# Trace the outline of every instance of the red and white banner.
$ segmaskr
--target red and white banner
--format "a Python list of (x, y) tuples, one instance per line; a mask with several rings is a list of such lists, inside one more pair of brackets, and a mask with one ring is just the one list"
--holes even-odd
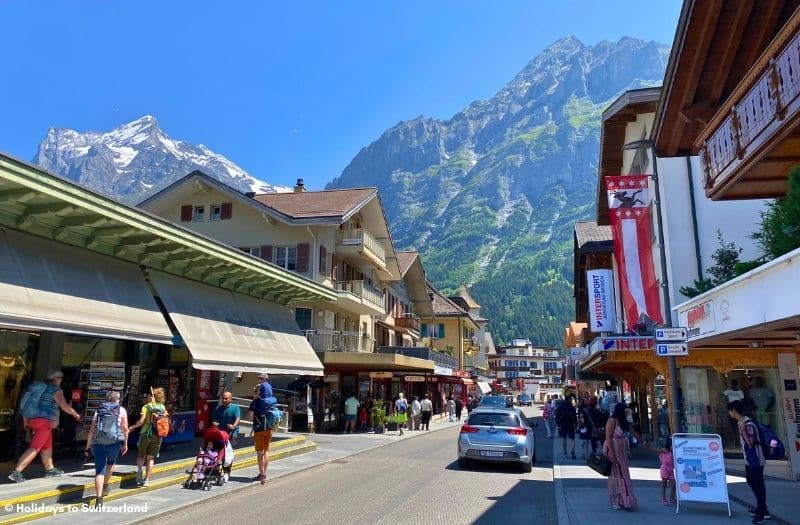
[(632, 175), (630, 176), (607, 176), (606, 180), (615, 259), (618, 267), (621, 298), (627, 326), (631, 328), (639, 322), (640, 317), (643, 313), (658, 324), (663, 324), (658, 285), (654, 268), (651, 237), (650, 200), (648, 186), (649, 175)]

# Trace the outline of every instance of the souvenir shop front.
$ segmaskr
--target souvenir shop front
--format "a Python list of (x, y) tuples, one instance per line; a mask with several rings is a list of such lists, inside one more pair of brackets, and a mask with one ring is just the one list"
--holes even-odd
[(373, 405), (377, 402), (384, 402), (388, 409), (387, 414), (393, 411), (393, 402), (401, 391), (410, 401), (414, 395), (421, 397), (426, 393), (434, 393), (438, 385), (437, 378), (433, 376), (434, 366), (433, 361), (397, 354), (377, 353), (325, 352), (320, 354), (325, 368), (325, 387), (313, 390), (312, 410), (317, 431), (333, 431), (343, 428), (344, 401), (354, 392), (362, 405)]

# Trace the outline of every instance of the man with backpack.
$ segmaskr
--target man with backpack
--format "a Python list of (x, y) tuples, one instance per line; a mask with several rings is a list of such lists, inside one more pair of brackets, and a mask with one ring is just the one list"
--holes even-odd
[(766, 504), (766, 488), (764, 479), (765, 454), (757, 425), (748, 417), (744, 416), (744, 406), (742, 401), (737, 399), (728, 403), (727, 407), (729, 416), (736, 421), (745, 463), (746, 480), (754, 494), (757, 504), (755, 510), (750, 512), (753, 517), (752, 524), (762, 524), (771, 517)]
[(569, 395), (566, 399), (558, 403), (555, 414), (555, 419), (558, 430), (559, 436), (562, 440), (562, 446), (564, 457), (567, 458), (568, 441), (571, 441), (571, 458), (576, 460), (575, 449), (575, 433), (577, 425), (577, 413), (575, 408), (572, 403), (572, 399)]
[(277, 400), (273, 395), (271, 386), (268, 382), (268, 376), (264, 373), (261, 377), (262, 382), (254, 389), (256, 394), (248, 409), (248, 417), (252, 422), (253, 426), (254, 446), (257, 457), (259, 473), (253, 480), (265, 485), (267, 478), (267, 470), (269, 462), (269, 450), (272, 434), (271, 420), (275, 418), (269, 414), (275, 407)]
[(47, 374), (47, 383), (36, 381), (29, 386), (21, 400), (20, 409), (23, 419), (23, 427), (31, 429), (33, 435), (29, 447), (21, 456), (15, 468), (7, 478), (17, 483), (27, 481), (22, 473), (38, 454), (45, 469), (45, 477), (63, 476), (63, 470), (56, 468), (53, 463), (52, 452), (52, 430), (58, 427), (59, 417), (59, 409), (73, 416), (76, 421), (80, 421), (80, 415), (66, 401), (61, 386), (64, 374), (60, 371), (52, 371)]
[(127, 453), (128, 419), (126, 410), (119, 405), (120, 397), (119, 391), (108, 391), (106, 399), (95, 412), (87, 438), (86, 453), (91, 449), (93, 454), (95, 466), (95, 485), (96, 499), (95, 506), (100, 508), (103, 504), (103, 497), (109, 493), (109, 482), (118, 456)]
[[(137, 484), (143, 487), (148, 487), (155, 459), (159, 455), (163, 438), (169, 434), (170, 430), (169, 415), (165, 407), (165, 394), (163, 388), (156, 388), (146, 395), (147, 403), (141, 408), (140, 419), (130, 427), (130, 431), (140, 427), (139, 440), (137, 446), (137, 471), (136, 480)], [(146, 469), (143, 477), (142, 472), (146, 462)]]

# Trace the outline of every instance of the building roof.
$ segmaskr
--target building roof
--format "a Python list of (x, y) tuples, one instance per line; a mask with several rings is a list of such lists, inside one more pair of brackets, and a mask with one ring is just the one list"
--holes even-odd
[(466, 285), (462, 285), (458, 290), (457, 295), (462, 298), (469, 308), (480, 308), (480, 304), (472, 297)]
[(261, 194), (255, 195), (253, 199), (283, 214), (293, 218), (327, 218), (336, 217), (343, 221), (355, 213), (377, 194), (377, 188), (356, 188), (332, 190)]
[(402, 276), (406, 276), (405, 275), (413, 263), (416, 258), (419, 257), (419, 253), (416, 251), (397, 251), (396, 253), (398, 265)]
[(598, 225), (596, 221), (579, 221), (575, 223), (575, 229), (576, 245), (577, 249), (585, 251), (613, 251), (613, 240), (611, 227), (607, 225)]
[(445, 296), (429, 283), (428, 284), (428, 290), (433, 299), (433, 308), (434, 316), (459, 316), (469, 317), (469, 314), (450, 299)]

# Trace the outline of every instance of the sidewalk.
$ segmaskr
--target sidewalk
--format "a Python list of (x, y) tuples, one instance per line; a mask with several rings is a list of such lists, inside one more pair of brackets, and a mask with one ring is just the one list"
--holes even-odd
[[(124, 487), (116, 489), (105, 499), (107, 508), (121, 507), (119, 513), (91, 512), (82, 508), (80, 504), (72, 505), (51, 504), (42, 509), (54, 514), (43, 519), (48, 523), (59, 523), (72, 524), (79, 520), (83, 525), (106, 524), (111, 520), (117, 525), (153, 520), (159, 514), (168, 513), (207, 499), (225, 495), (232, 491), (252, 487), (259, 490), (250, 480), (257, 474), (257, 467), (250, 462), (246, 467), (234, 469), (230, 482), (222, 486), (213, 486), (209, 492), (183, 489), (177, 481), (170, 481), (168, 486), (163, 486), (157, 490), (147, 490)], [(383, 434), (365, 433), (343, 434), (281, 434), (282, 437), (301, 436), (307, 438), (307, 442), (316, 448), (311, 452), (270, 460), (268, 474), (271, 479), (342, 459), (362, 452), (426, 434), (425, 431), (406, 431), (401, 437), (398, 431), (388, 431)], [(40, 479), (31, 492), (42, 491), (45, 483), (52, 485), (51, 489), (70, 482), (64, 478)], [(437, 431), (463, 424), (436, 418), (431, 421), (431, 431)], [(71, 475), (78, 476), (71, 483), (85, 483), (93, 476), (92, 472)], [(0, 519), (0, 524), (27, 521), (20, 516), (9, 516), (6, 520)], [(5, 489), (22, 487), (33, 483), (29, 481), (20, 485), (2, 484), (3, 498), (7, 497)], [(119, 474), (129, 474), (136, 470), (131, 467), (118, 467)], [(196, 449), (191, 452), (191, 460), (195, 457)]]
[[(700, 520), (704, 523), (730, 523), (727, 505), (718, 503), (683, 502), (677, 515), (674, 507), (666, 507), (661, 504), (661, 485), (657, 450), (638, 446), (633, 450), (631, 462), (631, 474), (640, 510), (634, 514), (611, 509), (608, 501), (607, 480), (587, 467), (579, 452), (576, 460), (564, 458), (560, 439), (556, 439), (554, 433), (553, 444), (555, 493), (559, 520), (559, 525), (580, 525), (588, 523), (613, 523), (630, 518), (640, 521), (646, 520), (649, 525), (674, 524), (695, 524)], [(766, 481), (768, 506), (772, 515), (771, 524), (800, 524), (800, 500), (797, 496), (798, 483), (768, 477)], [(755, 500), (742, 474), (728, 472), (727, 479), (732, 521), (738, 523), (750, 523), (752, 519), (748, 512)]]

